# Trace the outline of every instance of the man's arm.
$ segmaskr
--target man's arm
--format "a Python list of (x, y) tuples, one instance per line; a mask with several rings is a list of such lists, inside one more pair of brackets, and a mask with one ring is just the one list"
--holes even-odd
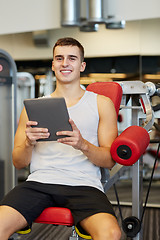
[(33, 125), (37, 126), (37, 122), (33, 121), (28, 121), (28, 118), (25, 109), (25, 107), (22, 111), (19, 122), (17, 130), (15, 135), (14, 144), (14, 148), (12, 154), (12, 158), (14, 166), (18, 169), (20, 169), (28, 166), (30, 163), (33, 149), (36, 144), (36, 140), (42, 138), (40, 139), (49, 137), (48, 129), (44, 128), (32, 128)]
[(63, 138), (58, 140), (59, 142), (70, 145), (77, 149), (82, 151), (88, 158), (92, 163), (100, 167), (111, 168), (113, 167), (115, 163), (112, 158), (110, 152), (110, 148), (113, 141), (114, 141), (118, 134), (117, 125), (117, 117), (114, 105), (110, 99), (106, 97), (99, 95), (98, 95), (97, 99), (99, 115), (98, 139), (99, 143), (99, 147), (96, 146), (90, 143), (82, 137), (80, 132), (74, 123), (73, 120), (70, 120), (73, 130), (73, 132), (64, 131), (62, 132), (58, 132), (57, 135), (69, 135), (70, 137)]

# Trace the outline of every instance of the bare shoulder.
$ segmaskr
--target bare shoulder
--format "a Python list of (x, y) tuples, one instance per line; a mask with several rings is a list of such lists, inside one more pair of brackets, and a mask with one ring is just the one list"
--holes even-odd
[(102, 95), (98, 95), (97, 97), (97, 101), (98, 109), (100, 115), (106, 112), (107, 114), (110, 113), (111, 115), (111, 112), (114, 116), (116, 114), (115, 109), (115, 107), (111, 99), (108, 97)]
[[(115, 107), (112, 101), (109, 97), (98, 95), (97, 97), (97, 101), (99, 116), (99, 122), (98, 137), (100, 146), (106, 146), (110, 147), (112, 143), (117, 136), (117, 131), (118, 133), (117, 126), (117, 116), (116, 112)], [(108, 134), (103, 134), (106, 133)]]
[(105, 102), (103, 103), (106, 104), (104, 103), (108, 104), (106, 103), (113, 104), (112, 100), (110, 98), (103, 95), (97, 95), (97, 101), (101, 103)]

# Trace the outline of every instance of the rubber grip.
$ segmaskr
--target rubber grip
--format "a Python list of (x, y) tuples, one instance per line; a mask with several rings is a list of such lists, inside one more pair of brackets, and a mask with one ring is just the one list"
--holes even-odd
[(126, 129), (117, 137), (113, 143), (112, 142), (110, 153), (111, 151), (111, 155), (114, 161), (122, 165), (129, 166), (133, 165), (136, 161), (137, 162), (140, 157), (145, 151), (148, 145), (149, 145), (150, 139), (148, 132), (143, 128), (139, 126), (131, 126)]

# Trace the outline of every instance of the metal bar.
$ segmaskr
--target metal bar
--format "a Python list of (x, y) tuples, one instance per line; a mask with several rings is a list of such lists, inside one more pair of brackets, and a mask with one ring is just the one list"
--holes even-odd
[[(143, 202), (143, 184), (142, 171), (141, 167), (142, 159), (141, 157), (132, 167), (132, 216), (134, 216), (138, 218), (139, 219), (141, 218)], [(133, 108), (131, 113), (132, 115), (131, 117), (132, 121), (132, 125), (139, 125), (138, 112), (138, 110), (134, 109)], [(137, 240), (142, 240), (143, 238), (143, 230), (141, 229), (139, 233), (132, 239)], [(131, 105), (134, 105), (134, 99), (133, 95), (132, 98)]]
[(122, 166), (118, 164), (117, 163), (117, 167), (116, 172), (114, 169), (114, 172), (110, 173), (110, 179), (109, 177), (108, 181), (105, 182), (103, 186), (104, 186), (104, 188), (105, 194), (113, 185), (113, 184), (117, 182), (120, 178), (120, 177), (124, 175), (126, 171), (127, 170), (131, 167), (129, 166)]
[[(142, 159), (140, 159), (133, 165), (132, 170), (132, 204), (132, 216), (136, 216), (140, 221), (141, 217), (143, 204), (143, 186), (142, 171), (141, 167), (142, 163)], [(142, 240), (143, 238), (143, 233), (142, 228), (141, 230), (134, 239), (135, 240)]]

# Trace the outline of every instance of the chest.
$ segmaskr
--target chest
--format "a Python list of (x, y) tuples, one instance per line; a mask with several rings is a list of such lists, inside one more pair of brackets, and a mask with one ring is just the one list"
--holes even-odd
[(90, 103), (86, 102), (76, 107), (70, 108), (68, 110), (70, 118), (74, 121), (77, 127), (80, 131), (82, 135), (86, 140), (90, 140), (92, 137), (93, 136), (97, 136), (99, 120), (99, 117), (97, 107), (92, 103)]

